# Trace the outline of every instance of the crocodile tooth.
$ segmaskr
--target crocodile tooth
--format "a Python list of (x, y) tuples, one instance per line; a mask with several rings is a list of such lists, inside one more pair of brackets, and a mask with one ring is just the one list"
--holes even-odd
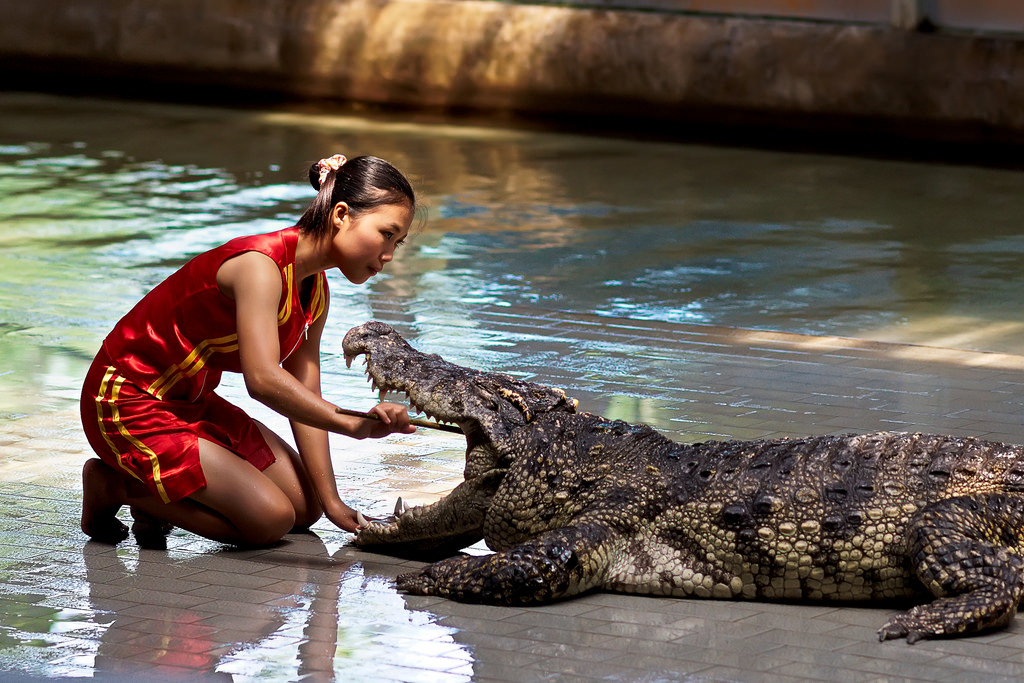
[(378, 401), (384, 401), (387, 392), (384, 388), (380, 388), (378, 392)]
[(406, 509), (405, 503), (402, 497), (398, 497), (395, 507), (394, 512), (394, 516), (398, 517), (402, 515)]

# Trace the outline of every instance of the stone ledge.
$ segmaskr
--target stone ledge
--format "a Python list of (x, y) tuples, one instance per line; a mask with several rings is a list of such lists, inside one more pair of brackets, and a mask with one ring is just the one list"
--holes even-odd
[(118, 79), (123, 84), (161, 83), (241, 89), (303, 99), (330, 99), (376, 104), (571, 115), (624, 115), (663, 121), (790, 122), (792, 126), (844, 122), (908, 136), (1018, 141), (1024, 130), (1024, 42), (1008, 38), (910, 32), (883, 26), (785, 21), (508, 4), (473, 0), (157, 0), (4, 0), (0, 2), (0, 61), (7, 81), (47, 90), (81, 77)]

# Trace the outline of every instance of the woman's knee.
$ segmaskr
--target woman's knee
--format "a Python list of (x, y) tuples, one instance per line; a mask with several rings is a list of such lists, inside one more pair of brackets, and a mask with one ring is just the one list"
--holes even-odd
[(277, 460), (262, 472), (275, 483), (289, 498), (295, 513), (294, 529), (306, 529), (323, 516), (323, 510), (300, 457), (289, 444), (259, 422), (257, 423)]
[(192, 495), (195, 501), (210, 508), (222, 516), (237, 532), (241, 543), (253, 545), (264, 545), (278, 541), (294, 527), (296, 520), (296, 510), (289, 497), (270, 479), (266, 477), (248, 463), (222, 447), (200, 440), (200, 458), (207, 481), (206, 486)]
[(295, 510), (295, 520), (293, 528), (297, 530), (306, 530), (319, 520), (323, 515), (323, 511), (319, 503), (307, 501), (306, 507), (302, 510)]
[(234, 522), (246, 543), (254, 545), (266, 545), (278, 542), (296, 526), (296, 515), (293, 506), (282, 494), (281, 500), (267, 501), (262, 505), (255, 516), (247, 516)]

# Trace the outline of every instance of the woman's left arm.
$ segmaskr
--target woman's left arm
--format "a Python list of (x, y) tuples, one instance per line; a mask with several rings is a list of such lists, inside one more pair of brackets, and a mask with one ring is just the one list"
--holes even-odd
[[(290, 423), (297, 448), (326, 515), (334, 524), (348, 531), (355, 531), (358, 525), (356, 511), (342, 501), (338, 492), (330, 453), (328, 432), (292, 419)], [(322, 396), (320, 378), (320, 345), (327, 313), (327, 301), (324, 310), (317, 320), (310, 325), (307, 336), (293, 354), (282, 363), (284, 369), (318, 397)], [(405, 407), (395, 404), (380, 404), (372, 411), (379, 414), (385, 422), (408, 420)], [(388, 429), (384, 424), (380, 424), (381, 428)]]
[[(355, 524), (355, 512), (342, 502), (337, 491), (333, 468), (330, 456), (328, 431), (290, 419), (290, 424), (297, 449), (310, 478), (317, 496), (328, 517), (334, 522), (334, 515), (340, 515), (348, 523), (337, 525), (347, 528)], [(308, 329), (308, 336), (282, 364), (285, 370), (318, 396), (322, 396), (320, 380), (320, 359), (319, 348), (327, 309)]]

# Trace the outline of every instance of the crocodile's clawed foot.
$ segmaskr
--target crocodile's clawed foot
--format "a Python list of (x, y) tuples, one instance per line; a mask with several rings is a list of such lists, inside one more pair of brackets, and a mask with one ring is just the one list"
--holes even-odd
[(430, 569), (430, 565), (419, 572), (415, 572), (399, 575), (396, 579), (396, 586), (399, 591), (403, 593), (415, 595), (433, 595), (436, 591), (436, 580), (431, 576)]
[(908, 644), (913, 644), (921, 640), (940, 637), (949, 635), (943, 625), (936, 620), (934, 614), (924, 606), (917, 606), (906, 612), (895, 615), (888, 620), (878, 631), (879, 640), (883, 641), (892, 639), (905, 638)]

